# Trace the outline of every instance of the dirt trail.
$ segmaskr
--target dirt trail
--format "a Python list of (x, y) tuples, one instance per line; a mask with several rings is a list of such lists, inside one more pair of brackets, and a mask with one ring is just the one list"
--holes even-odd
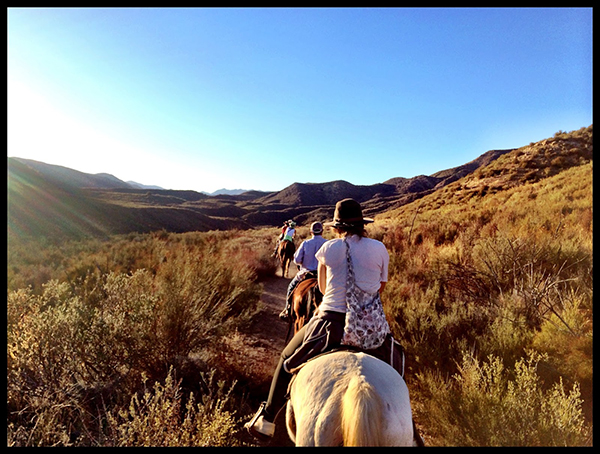
[[(254, 321), (244, 332), (239, 332), (233, 342), (248, 346), (243, 355), (237, 356), (236, 361), (246, 370), (248, 375), (263, 384), (258, 398), (266, 400), (274, 370), (284, 347), (289, 324), (278, 317), (284, 307), (286, 292), (291, 280), (296, 274), (297, 270), (295, 266), (291, 266), (287, 278), (282, 277), (279, 269), (275, 276), (267, 278), (262, 281), (263, 290), (260, 299), (260, 312), (254, 316)], [(259, 442), (248, 435), (248, 443), (264, 446), (293, 446), (287, 434), (285, 423), (285, 410), (282, 410), (275, 422), (277, 426), (275, 437), (269, 442)]]
[(280, 270), (278, 270), (276, 275), (268, 278), (262, 281), (263, 289), (260, 300), (261, 306), (260, 312), (255, 318), (256, 322), (251, 327), (247, 334), (257, 338), (257, 341), (266, 342), (277, 357), (285, 345), (285, 339), (288, 329), (288, 323), (279, 319), (279, 314), (284, 308), (287, 289), (291, 280), (295, 275), (297, 270), (290, 269), (287, 278), (282, 278)]

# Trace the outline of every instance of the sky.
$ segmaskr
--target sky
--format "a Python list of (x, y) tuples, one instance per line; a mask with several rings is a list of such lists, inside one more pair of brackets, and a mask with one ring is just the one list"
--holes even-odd
[(570, 131), (592, 125), (592, 8), (57, 8), (12, 8), (8, 8), (7, 155), (59, 165), (88, 173), (109, 173), (122, 180), (174, 189), (212, 192), (221, 188), (278, 191), (294, 183), (317, 183), (344, 180), (356, 185), (372, 185), (397, 177), (424, 175), (465, 164), (491, 149), (517, 148), (552, 136), (559, 131)]

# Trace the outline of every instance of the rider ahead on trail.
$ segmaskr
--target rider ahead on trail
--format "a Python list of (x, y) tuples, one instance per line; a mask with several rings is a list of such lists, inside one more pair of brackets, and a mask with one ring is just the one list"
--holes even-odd
[(296, 222), (292, 220), (288, 220), (287, 223), (287, 227), (284, 232), (283, 235), (283, 240), (286, 241), (293, 241), (293, 240), (295, 233)]
[(295, 234), (295, 230), (296, 224), (293, 220), (288, 220), (284, 222), (274, 250), (272, 256), (276, 257), (278, 253), (279, 246), (283, 240), (292, 241)]
[(300, 329), (283, 350), (274, 374), (268, 399), (262, 404), (254, 417), (243, 426), (252, 434), (259, 437), (272, 437), (275, 430), (274, 420), (278, 411), (285, 403), (285, 395), (292, 376), (290, 371), (309, 359), (323, 352), (340, 346), (344, 333), (346, 310), (346, 278), (348, 270), (346, 248), (348, 242), (350, 258), (353, 263), (355, 282), (362, 289), (369, 292), (381, 292), (387, 282), (389, 255), (383, 243), (366, 237), (365, 225), (374, 221), (363, 217), (360, 204), (352, 199), (345, 199), (338, 202), (335, 208), (334, 221), (326, 224), (336, 232), (338, 238), (325, 243), (316, 254), (318, 262), (318, 277), (319, 287), (324, 296), (318, 311), (304, 327)]
[(294, 255), (294, 262), (299, 266), (299, 270), (288, 286), (286, 297), (286, 303), (285, 307), (279, 316), (283, 320), (287, 320), (290, 314), (291, 300), (291, 295), (298, 284), (304, 280), (311, 277), (316, 278), (317, 274), (318, 262), (315, 256), (317, 252), (326, 241), (322, 236), (323, 226), (321, 222), (312, 222), (311, 227), (312, 238), (303, 241)]

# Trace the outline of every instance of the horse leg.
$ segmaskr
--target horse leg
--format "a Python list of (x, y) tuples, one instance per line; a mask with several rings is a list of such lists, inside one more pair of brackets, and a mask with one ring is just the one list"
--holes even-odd
[(283, 277), (285, 277), (287, 273), (286, 272), (286, 260), (284, 256), (280, 257), (281, 275)]
[(293, 409), (292, 405), (289, 400), (286, 407), (286, 426), (289, 438), (295, 445), (296, 441), (296, 423)]
[(294, 442), (296, 447), (312, 447), (316, 446), (315, 439), (315, 428), (313, 424), (310, 424), (297, 419), (296, 422), (297, 424), (295, 438)]

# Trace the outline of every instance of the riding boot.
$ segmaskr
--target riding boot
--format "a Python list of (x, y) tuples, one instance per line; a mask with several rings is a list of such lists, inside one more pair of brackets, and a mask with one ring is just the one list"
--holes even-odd
[(286, 304), (285, 308), (283, 309), (279, 315), (279, 318), (284, 321), (288, 321), (290, 316), (289, 309), (289, 304)]
[(291, 301), (291, 296), (289, 293), (287, 298), (285, 306), (281, 313), (279, 314), (279, 318), (284, 321), (289, 321), (290, 317)]
[(277, 257), (277, 255), (279, 247), (281, 240), (281, 236), (277, 241), (273, 252), (272, 255), (272, 257)]
[(275, 424), (266, 419), (275, 419), (266, 412), (266, 402), (263, 402), (252, 419), (244, 425), (251, 435), (261, 439), (268, 439), (274, 437), (275, 428)]
[(284, 308), (280, 314), (279, 313), (279, 318), (284, 321), (289, 321), (292, 304), (293, 293), (298, 284), (303, 280), (306, 273), (298, 272), (290, 282), (286, 294), (286, 304)]

